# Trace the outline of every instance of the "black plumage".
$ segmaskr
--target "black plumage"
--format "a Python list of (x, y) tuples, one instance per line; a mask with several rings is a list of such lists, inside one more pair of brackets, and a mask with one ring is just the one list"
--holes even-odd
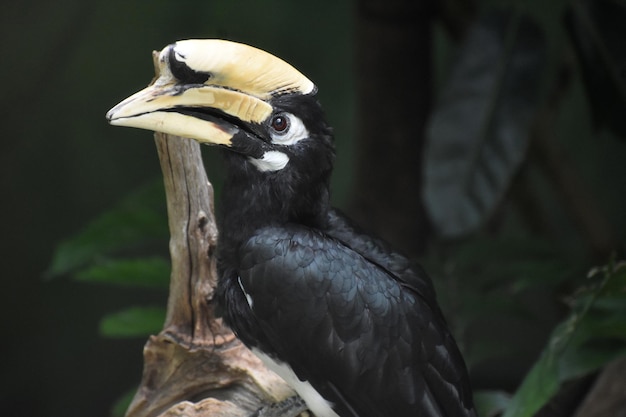
[[(471, 395), (463, 360), (440, 312), (430, 280), (420, 268), (382, 242), (361, 232), (329, 204), (329, 180), (333, 158), (332, 137), (318, 102), (309, 96), (285, 96), (272, 103), (277, 112), (287, 112), (301, 116), (311, 136), (292, 147), (275, 146), (290, 157), (289, 165), (277, 172), (259, 172), (243, 154), (225, 151), (229, 176), (224, 188), (219, 251), (219, 297), (227, 321), (246, 344), (261, 350), (279, 361), (289, 363), (300, 379), (308, 381), (332, 403), (340, 416), (468, 416), (473, 414)], [(253, 302), (251, 308), (242, 287)]]
[(222, 146), (228, 175), (222, 191), (218, 258), (219, 279), (217, 297), (224, 318), (241, 340), (293, 385), (318, 417), (378, 417), (387, 416), (458, 417), (475, 416), (467, 371), (461, 355), (438, 306), (431, 281), (421, 268), (380, 240), (364, 233), (330, 205), (329, 183), (335, 156), (332, 134), (316, 96), (316, 86), (287, 63), (267, 53), (248, 46), (220, 40), (186, 40), (167, 46), (158, 57), (160, 77), (151, 85), (115, 106), (107, 115), (112, 124), (158, 130)]

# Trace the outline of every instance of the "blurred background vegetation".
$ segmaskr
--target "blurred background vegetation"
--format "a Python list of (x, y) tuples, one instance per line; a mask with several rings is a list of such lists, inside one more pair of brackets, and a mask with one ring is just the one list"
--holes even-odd
[[(145, 334), (158, 331), (167, 294), (167, 223), (157, 155), (149, 132), (108, 127), (103, 115), (114, 104), (147, 84), (153, 73), (150, 52), (181, 38), (219, 37), (250, 43), (286, 59), (314, 81), (337, 137), (338, 159), (333, 185), (334, 204), (357, 213), (363, 166), (391, 185), (394, 172), (359, 160), (358, 146), (364, 123), (389, 123), (389, 119), (363, 121), (361, 56), (357, 56), (359, 13), (376, 1), (316, 2), (225, 0), (49, 2), (30, 0), (3, 4), (0, 12), (3, 146), (0, 154), (3, 236), (1, 249), (4, 273), (2, 288), (3, 372), (0, 381), (0, 410), (10, 416), (110, 416), (116, 402), (139, 383)], [(408, 250), (423, 262), (439, 288), (440, 298), (466, 356), (477, 391), (490, 393), (490, 403), (514, 408), (511, 396), (532, 367), (532, 383), (549, 399), (562, 382), (590, 374), (624, 352), (626, 323), (623, 258), (626, 229), (625, 67), (624, 2), (571, 0), (519, 2), (435, 0), (423, 4), (440, 16), (428, 31), (432, 55), (419, 58), (432, 67), (426, 126), (416, 125), (416, 135), (425, 150), (414, 157), (424, 178), (414, 178), (414, 193), (424, 210), (415, 213), (415, 221), (428, 223), (417, 250)], [(221, 172), (215, 152), (205, 152), (207, 170), (219, 196)], [(378, 193), (370, 199), (381, 203), (377, 210), (394, 218), (393, 209)], [(587, 279), (588, 272), (599, 264), (608, 266)], [(529, 393), (537, 407), (548, 399)]]

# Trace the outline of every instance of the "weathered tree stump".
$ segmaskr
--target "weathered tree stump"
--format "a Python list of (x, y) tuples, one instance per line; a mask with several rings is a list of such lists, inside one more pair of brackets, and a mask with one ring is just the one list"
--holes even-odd
[(200, 145), (192, 140), (156, 133), (155, 138), (164, 178), (170, 231), (170, 250), (172, 265), (170, 288), (166, 318), (163, 329), (158, 335), (149, 337), (144, 349), (144, 368), (141, 384), (126, 414), (127, 417), (184, 416), (248, 416), (263, 406), (285, 399), (295, 394), (284, 381), (263, 366), (260, 362), (215, 315), (214, 293), (217, 281), (214, 254), (218, 236), (213, 210), (213, 189), (207, 178), (201, 156)]

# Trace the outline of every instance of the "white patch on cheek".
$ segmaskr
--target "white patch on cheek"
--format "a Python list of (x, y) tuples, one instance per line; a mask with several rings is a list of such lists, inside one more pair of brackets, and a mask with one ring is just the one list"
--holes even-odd
[(273, 171), (277, 171), (283, 169), (287, 165), (289, 161), (289, 157), (285, 154), (281, 152), (277, 151), (268, 151), (263, 154), (262, 158), (258, 159), (254, 158), (249, 158), (250, 162), (258, 169), (263, 172)]

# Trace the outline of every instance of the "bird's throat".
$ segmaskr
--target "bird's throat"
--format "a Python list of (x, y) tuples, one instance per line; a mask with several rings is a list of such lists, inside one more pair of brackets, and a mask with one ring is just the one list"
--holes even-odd
[(245, 170), (229, 171), (223, 189), (219, 205), (220, 240), (234, 240), (242, 242), (251, 236), (258, 229), (269, 226), (279, 226), (287, 224), (297, 224), (308, 227), (324, 230), (327, 225), (330, 206), (327, 181), (322, 181), (314, 186), (307, 184), (299, 184), (288, 175), (257, 172), (256, 167)]

